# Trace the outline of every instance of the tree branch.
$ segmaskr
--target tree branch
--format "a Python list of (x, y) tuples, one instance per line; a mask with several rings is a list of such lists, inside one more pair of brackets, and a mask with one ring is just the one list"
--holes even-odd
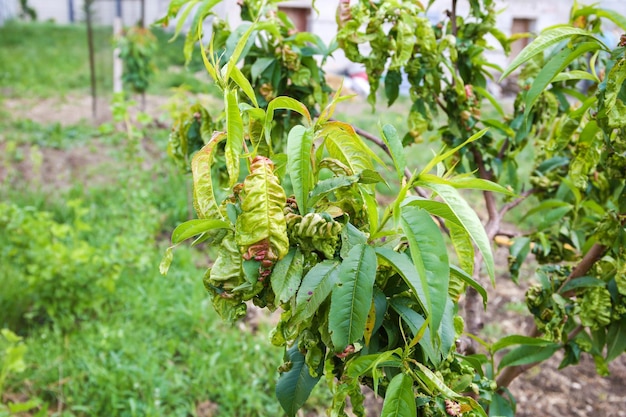
[[(598, 260), (602, 258), (607, 249), (606, 246), (596, 243), (590, 249), (583, 258), (573, 270), (564, 282), (559, 289), (559, 291), (563, 288), (565, 284), (573, 279), (584, 276)], [(499, 388), (507, 388), (513, 380), (520, 375), (541, 362), (537, 362), (531, 364), (508, 367), (500, 374), (496, 380), (496, 382)], [(572, 339), (584, 329), (583, 326), (579, 326), (568, 336), (568, 340)], [(541, 334), (535, 325), (531, 332), (531, 337), (536, 337)]]

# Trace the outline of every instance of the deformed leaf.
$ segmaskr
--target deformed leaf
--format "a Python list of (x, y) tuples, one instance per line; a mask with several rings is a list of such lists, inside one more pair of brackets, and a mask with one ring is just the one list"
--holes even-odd
[(223, 132), (216, 132), (206, 145), (193, 156), (191, 166), (193, 178), (193, 202), (196, 213), (200, 219), (212, 218), (215, 219), (223, 219), (218, 206), (213, 190), (213, 182), (211, 174), (211, 170), (216, 149), (217, 144), (227, 137)]
[(289, 243), (286, 228), (286, 222), (283, 210), (286, 204), (285, 192), (273, 172), (273, 163), (267, 158), (257, 155), (250, 167), (250, 173), (244, 182), (243, 193), (244, 197), (241, 205), (242, 213), (237, 217), (236, 232), (237, 243), (246, 250), (255, 245), (267, 240), (268, 245), (265, 259), (278, 260), (284, 257), (288, 253)]

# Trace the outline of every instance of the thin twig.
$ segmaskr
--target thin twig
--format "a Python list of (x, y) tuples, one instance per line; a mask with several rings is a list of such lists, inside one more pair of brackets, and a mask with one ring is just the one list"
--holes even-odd
[(531, 195), (535, 192), (535, 189), (531, 189), (522, 193), (519, 198), (516, 199), (504, 205), (500, 211), (500, 216), (503, 216), (509, 211), (516, 207), (524, 201)]

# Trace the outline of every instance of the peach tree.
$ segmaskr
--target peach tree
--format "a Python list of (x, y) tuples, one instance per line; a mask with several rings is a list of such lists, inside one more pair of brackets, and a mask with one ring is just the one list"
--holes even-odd
[[(193, 200), (198, 218), (178, 225), (160, 269), (167, 272), (174, 246), (190, 238), (211, 248), (215, 260), (203, 279), (216, 311), (225, 319), (233, 321), (245, 316), (247, 303), (282, 312), (270, 340), (286, 350), (275, 393), (288, 416), (294, 416), (323, 377), (334, 396), (327, 413), (343, 417), (349, 396), (353, 413), (364, 416), (362, 384), (384, 398), (382, 416), (507, 416), (515, 414), (515, 402), (507, 387), (516, 376), (562, 349), (566, 353), (562, 365), (576, 364), (584, 353), (593, 357), (601, 374), (626, 348), (626, 215), (626, 37), (609, 46), (600, 35), (603, 18), (626, 31), (626, 18), (594, 6), (573, 6), (570, 24), (547, 28), (503, 70), (486, 59), (487, 35), (496, 38), (506, 52), (512, 40), (496, 29), (494, 1), (469, 0), (468, 16), (459, 16), (454, 0), (443, 20), (433, 23), (426, 16), (427, 6), (418, 1), (339, 1), (337, 12), (338, 33), (335, 44), (327, 46), (315, 34), (299, 32), (274, 1), (244, 0), (240, 2), (242, 25), (233, 29), (213, 14), (217, 0), (173, 0), (163, 23), (177, 17), (176, 36), (194, 12), (184, 51), (189, 60), (197, 42), (208, 73), (223, 94), (223, 112), (213, 113), (197, 104), (182, 114), (172, 129), (168, 151), (180, 167), (193, 175)], [(488, 296), (484, 286), (496, 280), (491, 241), (502, 234), (503, 216), (527, 200), (536, 202), (523, 216), (536, 220), (532, 229), (509, 235), (511, 276), (516, 280), (530, 253), (536, 258), (538, 283), (527, 292), (527, 303), (536, 325), (531, 335), (510, 335), (490, 344), (478, 337)], [(339, 47), (350, 60), (364, 64), (372, 87), (368, 101), (374, 106), (382, 77), (389, 106), (397, 99), (403, 73), (411, 86), (406, 136), (389, 124), (381, 127), (379, 136), (364, 132), (349, 121), (333, 120), (335, 107), (347, 97), (327, 86), (321, 65)], [(510, 115), (486, 89), (494, 70), (506, 76), (521, 66), (520, 91)], [(425, 133), (441, 142), (441, 151), (422, 167), (411, 166), (404, 148), (418, 145)], [(480, 190), (487, 211), (484, 223), (460, 193), (461, 189)], [(518, 164), (518, 154), (531, 146), (534, 150), (533, 172), (525, 178)], [(377, 200), (376, 187), (389, 187), (396, 191), (391, 202), (382, 207)], [(205, 36), (203, 22), (212, 17), (212, 36)], [(495, 111), (495, 118), (481, 108), (486, 101)], [(387, 180), (379, 173), (392, 172)]]

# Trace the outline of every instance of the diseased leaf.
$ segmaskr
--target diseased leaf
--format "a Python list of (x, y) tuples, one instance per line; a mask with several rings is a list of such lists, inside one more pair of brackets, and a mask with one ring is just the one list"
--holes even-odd
[(193, 204), (197, 214), (200, 219), (216, 219), (223, 220), (213, 190), (213, 182), (211, 172), (214, 156), (217, 144), (226, 138), (226, 134), (222, 132), (215, 132), (207, 144), (192, 157), (191, 167), (193, 178)]
[(301, 215), (308, 213), (308, 200), (313, 181), (313, 170), (311, 153), (314, 135), (312, 130), (299, 125), (293, 128), (289, 133), (287, 142), (288, 168), (289, 173), (299, 211)]
[(426, 211), (414, 206), (406, 206), (402, 208), (401, 222), (402, 228), (407, 238), (412, 259), (423, 286), (429, 290), (426, 296), (427, 309), (430, 313), (432, 330), (431, 335), (435, 334), (438, 330), (443, 317), (448, 293), (449, 275), (449, 265), (446, 245), (440, 230)]
[(358, 136), (351, 125), (345, 123), (334, 121), (326, 123), (318, 134), (324, 139), (324, 144), (331, 157), (337, 159), (351, 169), (353, 174), (357, 174), (366, 169), (374, 170), (373, 160), (382, 165), (385, 165), (380, 159)]
[(413, 391), (413, 381), (411, 377), (403, 373), (401, 373), (392, 378), (386, 393), (381, 414), (381, 417), (414, 417), (417, 415), (415, 399), (415, 395)]
[(276, 385), (276, 396), (286, 414), (290, 417), (295, 417), (297, 412), (307, 400), (310, 394), (322, 375), (324, 361), (320, 361), (320, 366), (317, 372), (318, 377), (312, 377), (308, 367), (305, 362), (305, 357), (298, 349), (298, 345), (296, 342), (286, 353), (287, 361), (291, 363), (291, 367), (288, 371), (281, 374)]
[(235, 90), (225, 91), (226, 124), (227, 126), (227, 140), (225, 149), (226, 163), (229, 179), (229, 186), (232, 188), (239, 178), (240, 164), (240, 159), (243, 148), (243, 123), (240, 111), (238, 105), (237, 94)]
[(478, 416), (487, 417), (487, 415), (484, 410), (473, 398), (469, 397), (463, 396), (455, 392), (446, 385), (443, 380), (442, 380), (429, 369), (421, 363), (414, 364), (420, 369), (418, 371), (424, 382), (434, 390), (438, 391), (443, 395), (469, 407), (469, 411), (474, 411)]
[(376, 255), (372, 247), (361, 244), (353, 247), (340, 266), (338, 283), (332, 292), (329, 316), (329, 328), (335, 351), (340, 353), (349, 345), (361, 339), (364, 334), (367, 317), (373, 297), (373, 287), (376, 275), (377, 265)]
[(236, 230), (237, 243), (246, 251), (252, 246), (267, 241), (265, 259), (279, 260), (287, 254), (289, 246), (286, 228), (286, 222), (283, 210), (286, 204), (285, 192), (273, 172), (273, 163), (267, 158), (258, 155), (250, 166), (250, 173), (244, 183), (243, 193), (244, 197), (241, 205), (242, 213), (237, 217)]
[(162, 275), (167, 275), (169, 269), (173, 260), (173, 248), (175, 247), (171, 246), (173, 247), (168, 247), (165, 252), (159, 265), (159, 270)]
[(285, 257), (276, 263), (272, 272), (271, 279), (272, 288), (278, 300), (283, 303), (289, 301), (296, 293), (301, 283), (303, 270), (303, 254), (298, 248), (292, 248)]

